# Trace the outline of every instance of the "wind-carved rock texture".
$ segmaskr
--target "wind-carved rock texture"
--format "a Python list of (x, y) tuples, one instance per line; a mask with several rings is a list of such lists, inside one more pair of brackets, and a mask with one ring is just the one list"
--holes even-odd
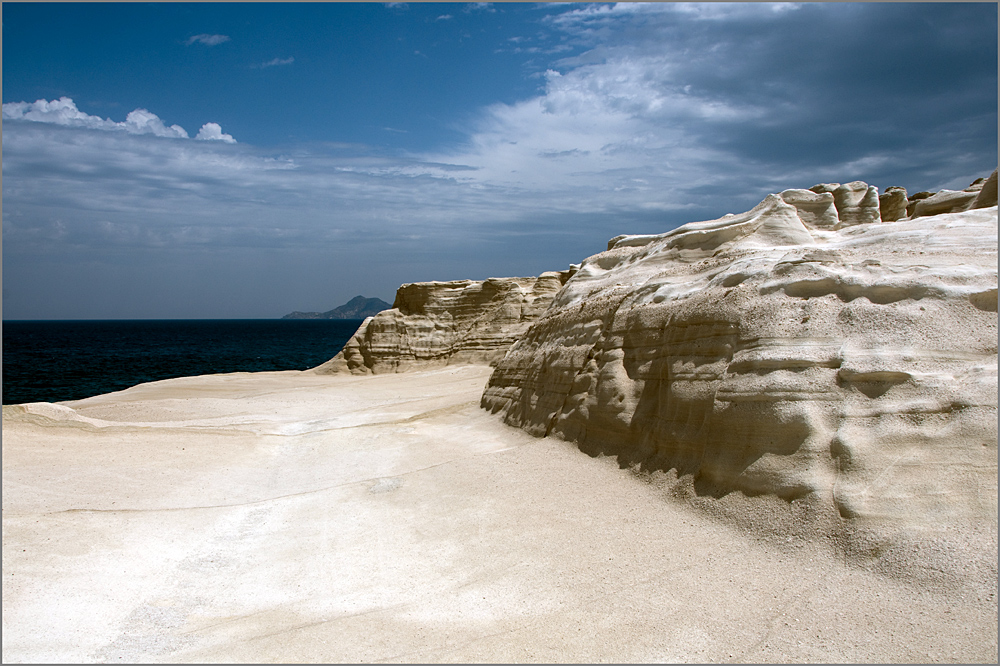
[[(834, 183), (814, 185), (810, 190), (817, 193), (828, 193), (832, 194), (837, 214), (835, 228), (878, 221), (880, 219), (878, 190), (860, 180), (845, 184)], [(788, 204), (793, 202), (785, 200)]]
[(561, 272), (547, 272), (537, 277), (493, 278), (483, 281), (430, 282), (405, 284), (398, 289), (393, 307), (365, 320), (339, 354), (313, 371), (322, 374), (344, 373), (363, 374), (390, 373), (450, 364), (491, 364), (501, 358), (513, 342), (520, 337), (548, 306), (552, 299), (572, 273), (572, 269)]
[(997, 207), (888, 222), (880, 221), (878, 190), (858, 182), (771, 194), (750, 212), (686, 225), (659, 236), (624, 236), (613, 239), (608, 250), (585, 260), (547, 310), (496, 366), (480, 404), (536, 436), (554, 434), (576, 443), (589, 454), (617, 455), (621, 464), (674, 473), (688, 495), (703, 501), (733, 493), (776, 496), (800, 508), (806, 523), (843, 531), (850, 523), (858, 549), (864, 525), (891, 525), (910, 531), (986, 518), (995, 526), (997, 506)]
[(902, 218), (906, 216), (906, 207), (908, 202), (907, 195), (905, 188), (895, 186), (887, 188), (886, 192), (879, 196), (879, 207), (881, 220), (885, 222), (891, 222)]

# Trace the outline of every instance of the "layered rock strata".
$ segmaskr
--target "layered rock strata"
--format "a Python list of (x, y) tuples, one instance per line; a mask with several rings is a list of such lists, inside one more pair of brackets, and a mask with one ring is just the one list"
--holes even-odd
[(587, 258), (544, 313), (496, 366), (480, 404), (536, 436), (552, 434), (577, 443), (586, 453), (617, 455), (621, 463), (675, 473), (697, 497), (765, 494), (809, 505), (831, 524), (847, 521), (884, 521), (914, 529), (964, 520), (997, 519), (997, 206), (897, 221), (881, 221), (877, 191), (860, 182), (772, 194), (749, 212), (686, 225), (658, 236), (623, 236), (612, 240), (607, 251)]
[(573, 269), (561, 272), (547, 272), (537, 277), (493, 278), (483, 281), (428, 282), (405, 284), (398, 289), (393, 307), (365, 320), (339, 354), (313, 371), (321, 374), (344, 373), (362, 374), (396, 372), (452, 364), (490, 364), (502, 357), (512, 343), (521, 336), (546, 308), (571, 274)]

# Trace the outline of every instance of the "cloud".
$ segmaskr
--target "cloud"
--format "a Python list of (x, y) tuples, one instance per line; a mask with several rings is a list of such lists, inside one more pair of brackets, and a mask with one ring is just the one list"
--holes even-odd
[(193, 44), (198, 43), (208, 46), (215, 46), (230, 41), (230, 37), (225, 35), (215, 34), (204, 34), (194, 35), (186, 40), (185, 44), (189, 46)]
[[(205, 123), (192, 141), (161, 141), (188, 135), (141, 108), (119, 123), (80, 111), (71, 99), (3, 104), (4, 270), (10, 284), (52, 280), (42, 304), (71, 292), (82, 304), (145, 280), (143, 270), (175, 276), (141, 300), (173, 299), (181, 316), (278, 316), (298, 306), (281, 306), (289, 291), (314, 290), (318, 302), (330, 298), (329, 285), (356, 284), (343, 300), (370, 287), (388, 297), (400, 282), (528, 274), (557, 269), (602, 249), (607, 239), (621, 233), (657, 233), (679, 224), (748, 210), (768, 193), (825, 182), (861, 179), (878, 186), (902, 185), (912, 191), (965, 185), (997, 166), (996, 5), (805, 4), (801, 5), (629, 3), (559, 7), (530, 38), (545, 53), (570, 49), (547, 60), (538, 55), (539, 91), (523, 100), (487, 105), (450, 126), (463, 140), (416, 154), (356, 146), (301, 145), (287, 154), (233, 142), (217, 123)], [(213, 311), (246, 283), (271, 291), (272, 310)], [(179, 308), (204, 299), (206, 314)], [(230, 278), (219, 278), (222, 265), (233, 266)], [(123, 279), (124, 260), (138, 266)], [(191, 282), (180, 296), (176, 280)], [(254, 291), (247, 301), (265, 303)], [(283, 284), (271, 275), (292, 275)]]
[(222, 141), (226, 143), (237, 143), (231, 135), (223, 133), (219, 124), (210, 122), (203, 125), (194, 139), (201, 140), (209, 140)]
[[(612, 211), (638, 207), (673, 209), (691, 202), (706, 202), (705, 191), (726, 191), (710, 205), (753, 205), (766, 193), (793, 186), (806, 187), (822, 180), (866, 180), (884, 188), (892, 183), (922, 188), (942, 187), (947, 170), (960, 179), (988, 173), (996, 161), (996, 7), (959, 6), (720, 3), (621, 3), (576, 7), (544, 19), (555, 34), (547, 41), (573, 45), (575, 55), (551, 62), (541, 95), (514, 103), (491, 105), (479, 115), (463, 146), (435, 153), (431, 159), (478, 167), (466, 176), (467, 181), (544, 193), (567, 209)], [(635, 177), (649, 180), (649, 188), (628, 185)]]
[(445, 14), (439, 16), (435, 19), (436, 21), (449, 20), (453, 18), (453, 16), (449, 14)]
[[(417, 154), (366, 153), (363, 148), (302, 147), (289, 157), (238, 144), (215, 123), (205, 123), (192, 141), (152, 141), (157, 136), (187, 137), (180, 126), (167, 126), (149, 111), (135, 110), (122, 124), (80, 112), (70, 99), (3, 105), (3, 117), (17, 121), (4, 128), (4, 235), (17, 247), (35, 232), (55, 247), (70, 241), (99, 248), (126, 242), (150, 247), (272, 247), (332, 252), (384, 242), (424, 248), (449, 248), (458, 238), (473, 245), (528, 235), (561, 235), (566, 229), (541, 228), (538, 220), (590, 220), (573, 241), (583, 254), (615, 234), (660, 232), (680, 223), (746, 210), (770, 192), (822, 182), (862, 179), (884, 188), (939, 189), (951, 181), (986, 175), (996, 163), (995, 77), (995, 25), (983, 20), (996, 7), (969, 5), (957, 10), (929, 7), (806, 5), (776, 9), (769, 5), (698, 7), (628, 4), (573, 6), (548, 20), (552, 42), (573, 43), (573, 56), (551, 61), (539, 94), (521, 101), (485, 106), (467, 122), (452, 126), (465, 140)], [(969, 35), (966, 40), (934, 39), (934, 26)], [(13, 215), (42, 210), (35, 231)], [(913, 43), (893, 37), (892, 24), (912, 35)], [(54, 129), (114, 129), (118, 132), (68, 133)], [(877, 73), (865, 63), (880, 62)]]
[(294, 57), (290, 57), (282, 59), (277, 57), (269, 61), (263, 63), (259, 66), (262, 68), (292, 64), (294, 61)]
[[(136, 135), (149, 134), (159, 137), (185, 139), (189, 138), (188, 133), (178, 124), (167, 126), (157, 115), (145, 109), (135, 109), (127, 115), (124, 122), (118, 122), (81, 112), (70, 97), (63, 97), (57, 100), (48, 101), (43, 99), (32, 103), (22, 102), (3, 103), (2, 108), (2, 118), (11, 121), (26, 121), (70, 127), (124, 132)], [(230, 143), (236, 143), (231, 135), (223, 134), (219, 125), (215, 123), (206, 123), (195, 138), (200, 139), (215, 139)]]
[(128, 114), (123, 124), (125, 131), (131, 134), (152, 134), (156, 136), (172, 138), (189, 138), (187, 132), (177, 124), (167, 127), (159, 117), (145, 109), (136, 109)]
[(24, 120), (76, 127), (85, 127), (95, 129), (119, 129), (119, 124), (79, 111), (72, 99), (67, 97), (63, 97), (57, 100), (38, 100), (33, 103), (21, 102), (3, 103), (2, 108), (2, 117), (7, 120)]

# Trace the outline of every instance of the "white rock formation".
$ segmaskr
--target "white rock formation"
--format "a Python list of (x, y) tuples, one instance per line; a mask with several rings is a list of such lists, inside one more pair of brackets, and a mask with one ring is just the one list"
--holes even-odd
[(881, 549), (862, 539), (866, 525), (910, 530), (997, 519), (997, 207), (890, 222), (880, 222), (877, 191), (860, 182), (772, 194), (750, 212), (686, 225), (662, 235), (614, 238), (608, 250), (586, 259), (549, 308), (497, 364), (480, 404), (537, 436), (553, 434), (575, 442), (587, 453), (618, 455), (620, 462), (676, 474), (694, 498), (732, 494), (779, 496), (829, 530), (854, 530), (853, 548)]
[(980, 178), (962, 191), (942, 190), (936, 193), (918, 193), (908, 202), (907, 209), (911, 217), (917, 217), (956, 212), (993, 206), (997, 205), (997, 171), (996, 170), (987, 178)]
[(941, 190), (935, 194), (916, 203), (912, 214), (914, 218), (923, 216), (936, 215), (944, 213), (962, 211), (971, 208), (979, 193), (978, 191), (964, 191)]
[(832, 183), (815, 185), (810, 190), (817, 193), (832, 193), (837, 213), (837, 228), (858, 224), (874, 222), (880, 220), (879, 207), (879, 198), (877, 189), (861, 181), (855, 181), (845, 184)]
[(995, 169), (982, 185), (976, 199), (970, 209), (984, 208), (998, 205), (998, 173)]
[(573, 271), (547, 272), (538, 277), (516, 278), (493, 278), (483, 281), (428, 282), (405, 284), (398, 289), (393, 307), (365, 320), (341, 352), (331, 360), (313, 370), (320, 374), (349, 372), (355, 374), (395, 372), (454, 364), (490, 364), (501, 358), (510, 346), (546, 308)]
[(906, 207), (908, 202), (907, 193), (904, 187), (889, 187), (884, 194), (879, 196), (879, 207), (881, 220), (885, 222), (891, 222), (902, 218), (906, 216)]
[(833, 229), (837, 227), (840, 221), (833, 194), (829, 192), (821, 192), (817, 193), (809, 190), (793, 189), (783, 191), (780, 195), (784, 202), (795, 207), (797, 214), (802, 221), (812, 227), (822, 229)]

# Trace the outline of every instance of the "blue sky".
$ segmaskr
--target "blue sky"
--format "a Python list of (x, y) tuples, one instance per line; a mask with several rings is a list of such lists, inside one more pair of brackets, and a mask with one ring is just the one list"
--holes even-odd
[(277, 317), (294, 310), (328, 310), (359, 294), (390, 300), (401, 282), (527, 275), (563, 268), (603, 249), (608, 238), (623, 233), (659, 233), (686, 222), (747, 210), (771, 192), (823, 182), (866, 181), (881, 188), (899, 184), (911, 191), (962, 188), (997, 165), (997, 4), (757, 4), (163, 3), (159, 4), (3, 3), (3, 315), (4, 319)]

